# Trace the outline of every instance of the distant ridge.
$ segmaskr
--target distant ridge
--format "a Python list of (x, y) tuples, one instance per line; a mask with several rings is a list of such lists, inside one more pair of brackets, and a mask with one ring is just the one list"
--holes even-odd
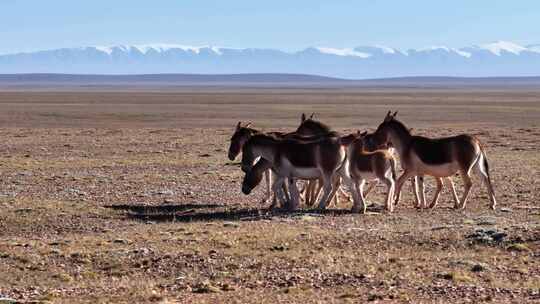
[(339, 48), (323, 46), (311, 47), (291, 52), (277, 49), (255, 48), (230, 48), (211, 46), (187, 46), (175, 44), (127, 45), (74, 47), (31, 52), (0, 55), (0, 73), (10, 74), (27, 73), (54, 73), (77, 74), (122, 75), (161, 74), (253, 74), (268, 73), (273, 74), (318, 75), (348, 79), (361, 79), (439, 75), (443, 76), (462, 77), (537, 76), (540, 70), (540, 47), (536, 45), (524, 46), (505, 41), (498, 41), (492, 43), (456, 48), (441, 46), (403, 50), (382, 46), (359, 46), (351, 48)]
[(348, 82), (348, 80), (338, 78), (315, 75), (301, 74), (269, 73), (226, 74), (150, 74), (128, 75), (109, 75), (87, 74), (67, 74), (45, 73), (30, 73), (28, 74), (0, 74), (0, 82), (100, 82), (98, 83), (106, 82), (164, 82), (197, 83), (210, 83), (214, 82), (219, 83), (240, 82), (261, 83), (296, 82)]
[(357, 80), (342, 79), (315, 75), (297, 74), (263, 73), (253, 74), (167, 74), (117, 75), (91, 75), (69, 74), (0, 74), (0, 88), (52, 88), (59, 87), (63, 88), (106, 87), (112, 88), (117, 87), (178, 87), (195, 86), (256, 87), (260, 86), (267, 87), (301, 87), (310, 86), (333, 87), (496, 87), (525, 87), (540, 88), (540, 76), (522, 77), (449, 77), (439, 76), (403, 77)]

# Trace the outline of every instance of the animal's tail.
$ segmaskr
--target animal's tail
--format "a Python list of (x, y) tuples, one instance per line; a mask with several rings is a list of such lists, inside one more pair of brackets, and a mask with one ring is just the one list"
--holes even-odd
[(392, 173), (392, 177), (394, 181), (397, 179), (396, 167), (397, 165), (396, 166), (396, 161), (394, 157), (392, 156), (390, 156), (390, 160)]
[(485, 169), (485, 172), (487, 176), (488, 182), (491, 188), (493, 189), (490, 174), (489, 165), (486, 153), (484, 149), (481, 144), (479, 144), (480, 150), (482, 154), (483, 162), (482, 166), (483, 165)]
[(487, 185), (488, 191), (490, 195), (490, 199), (492, 204), (490, 208), (495, 209), (496, 204), (496, 200), (494, 188), (491, 179), (489, 164), (486, 153), (481, 143), (479, 141), (478, 145), (480, 150), (482, 161), (483, 162), (476, 165), (482, 168), (485, 174), (485, 178), (487, 179)]

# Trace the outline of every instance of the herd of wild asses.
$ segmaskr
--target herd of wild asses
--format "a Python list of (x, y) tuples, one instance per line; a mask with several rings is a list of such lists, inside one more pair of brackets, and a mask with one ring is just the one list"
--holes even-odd
[[(445, 177), (452, 191), (456, 209), (465, 208), (472, 185), (471, 176), (473, 171), (478, 174), (487, 188), (493, 210), (497, 204), (489, 172), (487, 157), (479, 140), (472, 135), (464, 134), (450, 137), (434, 138), (412, 135), (411, 130), (396, 118), (397, 112), (393, 113), (389, 111), (374, 133), (361, 132), (343, 136), (325, 124), (314, 119), (313, 114), (308, 118), (302, 113), (301, 125), (292, 133), (270, 132), (266, 133), (250, 128), (250, 124), (243, 125), (239, 122), (231, 139), (228, 156), (232, 161), (242, 152), (241, 168), (245, 173), (241, 192), (248, 194), (260, 183), (264, 175), (266, 182), (266, 201), (273, 195), (271, 208), (275, 208), (279, 201), (285, 209), (294, 210), (298, 208), (301, 195), (308, 206), (318, 199), (318, 209), (324, 209), (332, 199), (336, 199), (343, 183), (349, 191), (353, 202), (352, 212), (366, 213), (366, 196), (380, 180), (388, 187), (385, 205), (387, 211), (391, 213), (400, 200), (402, 185), (411, 178), (417, 208), (435, 208)], [(424, 194), (424, 175), (434, 176), (437, 186), (431, 205), (427, 205)], [(461, 200), (459, 200), (451, 177), (457, 173), (463, 178), (464, 190)], [(398, 155), (403, 172), (396, 180), (396, 160), (394, 153)], [(298, 180), (306, 181), (305, 187), (300, 191), (297, 185)], [(368, 188), (364, 193), (365, 181), (373, 181)]]

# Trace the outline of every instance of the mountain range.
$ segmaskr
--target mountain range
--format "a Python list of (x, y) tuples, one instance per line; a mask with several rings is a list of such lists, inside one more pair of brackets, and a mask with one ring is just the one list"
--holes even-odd
[(122, 46), (112, 46), (108, 47), (96, 46), (57, 49), (41, 51), (0, 55), (0, 74), (39, 73), (96, 74), (158, 74), (162, 73), (205, 74), (276, 73), (307, 74), (352, 79), (422, 76), (479, 77), (509, 77), (540, 76), (540, 44), (523, 46), (510, 42), (499, 41), (492, 43), (460, 48), (452, 48), (441, 46), (420, 49), (400, 50), (394, 48), (379, 46), (363, 46), (352, 48), (310, 47), (296, 52), (290, 52), (274, 49), (250, 48), (227, 48), (208, 46), (196, 47), (168, 44)]

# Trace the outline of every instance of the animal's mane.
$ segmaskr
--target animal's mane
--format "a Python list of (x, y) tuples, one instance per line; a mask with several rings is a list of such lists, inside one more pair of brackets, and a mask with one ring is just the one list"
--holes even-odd
[(241, 131), (242, 129), (247, 131), (254, 135), (255, 134), (263, 133), (261, 131), (250, 127), (241, 127)]
[(317, 129), (323, 132), (330, 132), (332, 131), (331, 127), (319, 121), (317, 121), (312, 119), (308, 119), (304, 121), (303, 121), (297, 129), (297, 133), (299, 131), (303, 128), (307, 128), (312, 130), (316, 130)]
[(256, 132), (248, 141), (249, 144), (265, 145), (272, 144), (280, 140), (277, 136), (271, 134), (257, 133)]
[(409, 129), (400, 121), (394, 118), (389, 121), (382, 123), (385, 124), (388, 126), (391, 126), (399, 132), (411, 136), (411, 133)]

